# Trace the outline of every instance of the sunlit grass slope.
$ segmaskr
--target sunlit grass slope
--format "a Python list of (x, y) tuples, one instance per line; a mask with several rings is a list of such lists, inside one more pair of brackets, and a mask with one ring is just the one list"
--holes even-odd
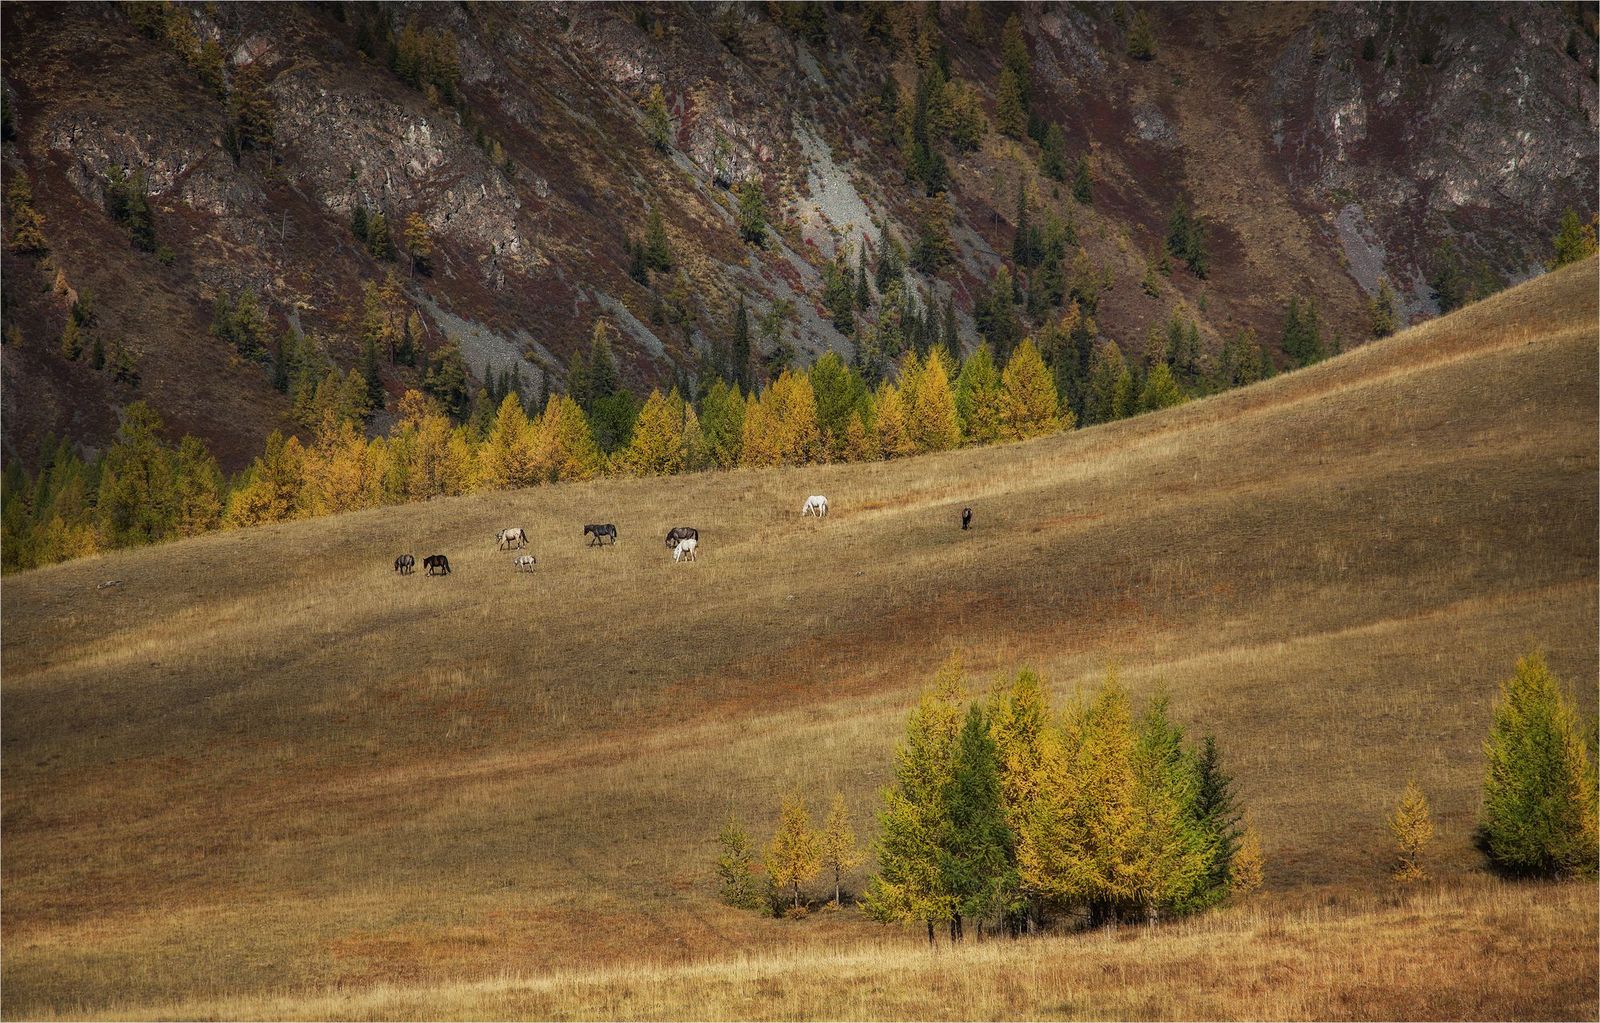
[[(1312, 369), (1157, 415), (1017, 445), (886, 463), (617, 481), (478, 496), (213, 536), (8, 577), (3, 588), (3, 1014), (558, 1015), (565, 1002), (584, 1015), (1430, 1015), (1594, 1014), (1594, 887), (1483, 889), (1470, 839), (1494, 685), (1523, 650), (1538, 644), (1592, 712), (1596, 669), (1596, 265), (1590, 260)], [(1178, 720), (1216, 734), (1266, 846), (1269, 889), (1255, 907), (1149, 938), (1068, 937), (944, 961), (848, 912), (785, 923), (719, 906), (708, 870), (712, 836), (730, 807), (765, 829), (782, 789), (845, 793), (864, 833), (913, 693), (954, 648), (979, 682), (1024, 662), (1042, 670), (1063, 699), (1114, 661), (1138, 695), (1166, 685)], [(1465, 974), (1411, 971), (1389, 1002), (1326, 991), (1290, 1005), (1249, 991), (1296, 969), (1261, 927), (1338, 971), (1368, 955), (1363, 933), (1450, 952)], [(1382, 818), (1412, 776), (1434, 800), (1442, 893), (1380, 905), (1388, 847)], [(1241, 943), (1236, 1003), (1114, 991), (1184, 944)], [(1559, 947), (1563, 968), (1532, 974), (1513, 993), (1486, 963), (1522, 953), (1474, 939), (1477, 927)], [(702, 988), (685, 969), (738, 971), (755, 954), (781, 976), (751, 996)], [(1123, 968), (1051, 975), (1006, 966), (1115, 947)], [(841, 956), (853, 988), (835, 1000), (794, 1000), (794, 976), (824, 977)], [(509, 524), (528, 527), (539, 571), (518, 575), (492, 536)], [(452, 577), (393, 576), (398, 552), (449, 554)], [(701, 529), (701, 560), (674, 566), (660, 537), (677, 523)], [(579, 530), (593, 520), (619, 524), (620, 546), (586, 550)], [(529, 989), (513, 979), (593, 967), (610, 973)], [(973, 993), (916, 1000), (930, 970)], [(799, 519), (810, 493), (829, 495), (829, 520)], [(974, 531), (957, 528), (962, 506), (974, 507)]]

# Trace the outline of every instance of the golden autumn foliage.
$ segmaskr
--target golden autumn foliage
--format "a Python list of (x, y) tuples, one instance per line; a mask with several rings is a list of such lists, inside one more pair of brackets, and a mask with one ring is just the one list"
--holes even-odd
[(1017, 440), (1040, 436), (1060, 429), (1057, 393), (1052, 376), (1032, 339), (1027, 337), (1014, 351), (1002, 375), (1002, 434), (1006, 439)]
[(1389, 829), (1396, 842), (1398, 855), (1392, 873), (1395, 879), (1402, 882), (1410, 882), (1424, 879), (1426, 874), (1421, 861), (1423, 851), (1433, 837), (1434, 831), (1430, 808), (1425, 794), (1412, 780), (1407, 785), (1401, 800), (1389, 820)]

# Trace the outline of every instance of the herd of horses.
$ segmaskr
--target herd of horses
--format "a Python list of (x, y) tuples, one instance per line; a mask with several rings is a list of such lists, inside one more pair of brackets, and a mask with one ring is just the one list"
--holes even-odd
[[(699, 533), (695, 527), (679, 526), (667, 531), (664, 545), (671, 550), (674, 563), (697, 560)], [(582, 530), (588, 546), (613, 546), (618, 542), (619, 533), (615, 523), (586, 524)], [(503, 528), (496, 533), (497, 550), (523, 550), (529, 543), (525, 529), (519, 526)], [(825, 495), (809, 495), (802, 508), (801, 517), (814, 516), (820, 519), (827, 517), (830, 508)], [(442, 554), (433, 554), (421, 559), (426, 575), (449, 575), (451, 570), (448, 558)], [(411, 553), (398, 555), (394, 562), (394, 572), (409, 576), (414, 570), (417, 560)], [(513, 559), (513, 567), (518, 571), (532, 572), (538, 562), (533, 554), (521, 554)], [(972, 508), (964, 507), (961, 513), (961, 530), (969, 530), (972, 519)]]

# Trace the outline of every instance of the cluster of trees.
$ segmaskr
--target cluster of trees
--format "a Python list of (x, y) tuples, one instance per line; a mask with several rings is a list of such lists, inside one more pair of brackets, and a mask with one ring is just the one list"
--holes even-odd
[(39, 471), (30, 477), (14, 459), (5, 468), (0, 496), (0, 549), (6, 571), (35, 567), (112, 548), (140, 545), (200, 534), (221, 526), (226, 489), (217, 463), (198, 439), (188, 436), (175, 446), (163, 440), (161, 419), (141, 401), (127, 405), (115, 442), (94, 462), (85, 462), (66, 441), (45, 443)]
[(108, 175), (104, 185), (104, 205), (107, 213), (128, 231), (132, 245), (141, 251), (154, 252), (157, 246), (153, 219), (148, 197), (148, 184), (144, 170), (137, 170), (130, 176), (125, 168), (114, 168)]
[(108, 348), (100, 333), (92, 295), (88, 290), (76, 294), (67, 284), (64, 273), (58, 269), (54, 289), (55, 294), (69, 302), (67, 318), (61, 335), (60, 352), (65, 359), (74, 363), (87, 354), (88, 364), (96, 371), (109, 370), (115, 382), (137, 388), (140, 382), (140, 373), (136, 358), (120, 341), (113, 339)]
[(151, 0), (132, 0), (123, 8), (137, 30), (150, 39), (165, 43), (218, 99), (226, 98), (225, 60), (222, 46), (217, 39), (200, 40), (189, 12), (182, 5)]
[(1600, 215), (1592, 216), (1588, 223), (1584, 223), (1576, 212), (1569, 208), (1563, 213), (1552, 241), (1553, 256), (1550, 268), (1554, 269), (1591, 256), (1597, 251), (1597, 226), (1600, 222)]
[[(1500, 683), (1490, 734), (1484, 746), (1487, 763), (1476, 843), (1496, 871), (1515, 877), (1548, 878), (1593, 875), (1600, 866), (1600, 788), (1595, 775), (1600, 756), (1595, 718), (1583, 721), (1570, 694), (1537, 651), (1518, 659), (1513, 674)], [(1423, 853), (1436, 832), (1426, 795), (1413, 779), (1387, 822), (1397, 848), (1391, 876), (1407, 884), (1427, 877)]]
[(758, 861), (748, 832), (735, 814), (730, 813), (718, 836), (719, 853), (715, 862), (720, 898), (729, 905), (750, 909), (763, 909), (793, 918), (807, 915), (808, 907), (804, 887), (821, 874), (831, 881), (833, 909), (842, 905), (844, 876), (864, 861), (843, 795), (835, 793), (828, 813), (820, 829), (814, 826), (803, 795), (798, 791), (782, 796), (778, 819), (763, 861)]
[(894, 784), (885, 792), (876, 847), (878, 867), (862, 902), (869, 915), (886, 922), (924, 923), (931, 943), (937, 925), (947, 925), (952, 940), (962, 939), (965, 921), (991, 921), (1011, 935), (1036, 929), (1054, 916), (1084, 917), (1091, 925), (1196, 912), (1262, 883), (1260, 842), (1243, 822), (1214, 740), (1186, 744), (1183, 730), (1168, 717), (1166, 698), (1157, 695), (1138, 719), (1113, 674), (1087, 698), (1058, 715), (1039, 676), (1027, 670), (997, 682), (984, 698), (967, 701), (958, 658), (947, 661), (908, 719), (904, 738), (895, 751)]
[[(373, 258), (392, 262), (398, 258), (401, 248), (397, 246), (388, 216), (381, 210), (373, 210), (358, 202), (352, 211), (351, 232)], [(406, 216), (402, 226), (400, 243), (410, 263), (413, 274), (431, 275), (434, 245), (429, 225), (420, 212), (411, 211)]]

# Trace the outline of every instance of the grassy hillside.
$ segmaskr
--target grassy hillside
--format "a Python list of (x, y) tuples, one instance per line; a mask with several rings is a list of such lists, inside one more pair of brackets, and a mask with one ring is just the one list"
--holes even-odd
[[(810, 1015), (1593, 1015), (1594, 887), (1485, 889), (1470, 843), (1494, 683), (1535, 643), (1593, 711), (1596, 655), (1596, 264), (1591, 260), (1307, 371), (1171, 411), (1035, 442), (886, 463), (584, 484), (442, 501), (234, 533), (86, 560), (9, 578), (3, 591), (5, 1013), (767, 1015), (802, 977), (852, 976), (849, 999), (783, 1003)], [(1128, 944), (1102, 936), (988, 947), (945, 975), (972, 994), (921, 1001), (919, 940), (842, 913), (778, 922), (718, 905), (708, 865), (714, 833), (731, 806), (765, 832), (783, 788), (845, 792), (864, 832), (914, 693), (952, 648), (979, 682), (1024, 662), (1041, 669), (1061, 698), (1115, 661), (1137, 695), (1166, 684), (1178, 720), (1216, 734), (1266, 846), (1269, 890), (1255, 906)], [(1386, 813), (1410, 776), (1434, 801), (1441, 891), (1399, 904), (1385, 896)], [(1241, 1000), (1217, 1004), (1106, 991), (1214, 947)], [(1327, 990), (1294, 1005), (1244, 994), (1295, 969), (1290, 946), (1349, 984), (1366, 962), (1384, 982)], [(609, 972), (544, 982), (562, 998), (507, 997), (486, 978), (535, 976), (581, 963)], [(510, 523), (527, 526), (540, 570), (518, 575), (492, 535)], [(447, 552), (453, 577), (393, 577), (393, 555)], [(660, 536), (680, 522), (701, 528), (699, 563), (674, 566)], [(1549, 968), (1504, 985), (1497, 957), (1544, 945)], [(1389, 975), (1383, 948), (1420, 949), (1449, 968)], [(579, 529), (592, 520), (620, 525), (617, 549), (585, 550)], [(1042, 956), (1076, 962), (1047, 978), (1002, 968)], [(798, 518), (806, 494), (827, 493), (834, 513), (823, 523)], [(386, 988), (355, 1000), (299, 1000), (305, 992)], [(726, 971), (729, 985), (701, 987), (693, 970)], [(765, 956), (773, 974), (738, 972), (747, 955)], [(961, 506), (974, 507), (974, 532), (958, 530)], [(1110, 955), (1103, 974), (1075, 961)]]

